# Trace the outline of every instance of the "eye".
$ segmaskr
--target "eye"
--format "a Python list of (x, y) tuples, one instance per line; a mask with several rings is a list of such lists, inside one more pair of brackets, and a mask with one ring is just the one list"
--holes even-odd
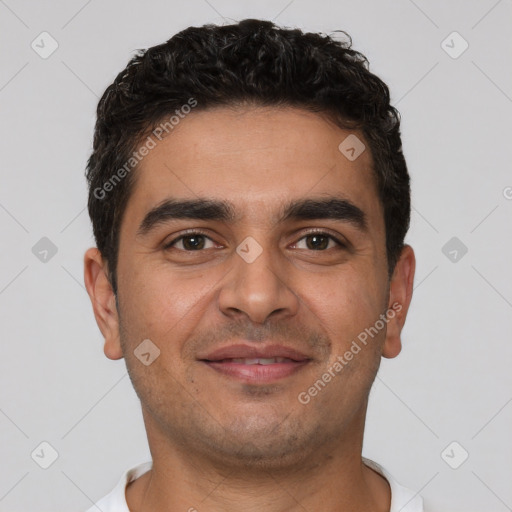
[(168, 249), (173, 248), (184, 251), (200, 251), (204, 249), (208, 249), (214, 247), (214, 242), (207, 236), (199, 232), (191, 232), (184, 235), (182, 235), (174, 239), (165, 245), (164, 249)]
[[(176, 237), (165, 245), (163, 249), (175, 249), (188, 252), (197, 252), (208, 249), (214, 248), (216, 244), (210, 237), (198, 231), (193, 231)], [(298, 240), (294, 246), (294, 248), (316, 251), (325, 251), (336, 247), (341, 248), (345, 247), (345, 244), (331, 234), (324, 232), (311, 232)]]
[[(323, 251), (335, 247), (345, 247), (345, 245), (336, 238), (329, 234), (324, 232), (314, 232), (308, 234), (300, 239), (295, 245), (296, 248), (317, 251)], [(305, 242), (305, 247), (299, 247), (299, 244), (304, 240)]]

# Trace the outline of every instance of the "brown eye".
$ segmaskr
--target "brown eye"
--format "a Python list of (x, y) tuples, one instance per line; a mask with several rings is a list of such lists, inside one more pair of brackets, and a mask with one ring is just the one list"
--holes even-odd
[(338, 246), (339, 247), (343, 247), (344, 245), (332, 236), (326, 233), (311, 233), (301, 238), (298, 243), (297, 241), (297, 246), (305, 239), (305, 247), (297, 247), (299, 248), (304, 248), (310, 250), (317, 251), (321, 251)]
[(203, 249), (205, 244), (204, 236), (200, 235), (193, 235), (187, 236), (182, 238), (182, 243), (185, 250), (196, 250)]
[(314, 250), (323, 250), (328, 248), (329, 244), (329, 237), (322, 235), (318, 235), (308, 235), (306, 238), (307, 242), (306, 243), (309, 249)]
[[(208, 237), (202, 234), (198, 233), (192, 233), (187, 235), (183, 235), (175, 239), (165, 246), (165, 249), (176, 248), (174, 249), (185, 251), (199, 251), (204, 249), (213, 247), (213, 241)], [(208, 240), (212, 244), (207, 247)]]

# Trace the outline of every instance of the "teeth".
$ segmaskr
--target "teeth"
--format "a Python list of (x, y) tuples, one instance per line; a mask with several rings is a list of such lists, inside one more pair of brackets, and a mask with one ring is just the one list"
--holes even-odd
[(236, 358), (228, 360), (234, 363), (252, 365), (258, 364), (262, 365), (266, 365), (285, 362), (292, 361), (287, 358), (277, 357), (274, 358)]

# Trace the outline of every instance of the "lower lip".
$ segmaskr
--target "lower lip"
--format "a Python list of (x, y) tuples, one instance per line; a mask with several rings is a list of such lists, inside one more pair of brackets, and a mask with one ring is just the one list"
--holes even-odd
[(277, 363), (265, 365), (255, 364), (251, 365), (238, 363), (202, 361), (216, 371), (246, 382), (257, 383), (268, 383), (290, 376), (298, 371), (306, 365), (308, 361), (281, 363)]

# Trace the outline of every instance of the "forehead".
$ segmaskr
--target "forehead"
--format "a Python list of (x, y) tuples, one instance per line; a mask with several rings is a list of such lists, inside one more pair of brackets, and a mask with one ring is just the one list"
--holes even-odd
[(362, 134), (341, 129), (317, 114), (294, 108), (273, 108), (252, 107), (244, 109), (220, 108), (193, 112), (180, 121), (162, 141), (155, 139), (153, 148), (143, 159), (135, 172), (135, 182), (126, 213), (139, 218), (147, 211), (168, 197), (193, 198), (204, 197), (228, 199), (241, 214), (256, 219), (276, 212), (283, 204), (293, 198), (317, 197), (324, 194), (337, 195), (349, 199), (370, 215), (382, 216), (377, 194), (370, 150), (367, 146), (356, 159), (346, 158), (354, 153), (344, 153), (347, 139), (359, 153), (365, 142)]

